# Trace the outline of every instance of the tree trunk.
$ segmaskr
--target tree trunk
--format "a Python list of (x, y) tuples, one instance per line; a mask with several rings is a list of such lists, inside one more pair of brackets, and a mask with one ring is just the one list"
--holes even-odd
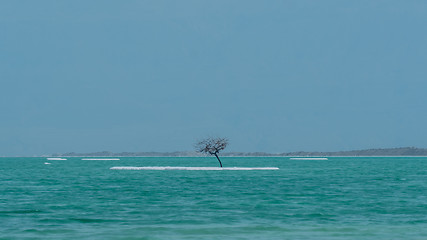
[(221, 169), (223, 167), (221, 162), (217, 154), (218, 153), (214, 153), (214, 154), (218, 160), (220, 164)]

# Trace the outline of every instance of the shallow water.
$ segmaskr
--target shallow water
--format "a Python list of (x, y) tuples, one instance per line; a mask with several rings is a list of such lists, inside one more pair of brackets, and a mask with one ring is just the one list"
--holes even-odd
[(213, 171), (147, 170), (109, 170), (115, 166), (131, 166), (135, 167), (154, 166), (217, 167), (216, 158), (145, 158), (123, 158), (119, 161), (83, 161), (79, 158), (70, 158), (66, 161), (48, 161), (44, 158), (0, 158), (0, 239), (222, 239), (427, 239), (427, 158), (417, 157), (370, 158), (366, 157), (352, 158), (335, 157), (325, 161), (295, 161), (288, 158), (262, 157), (222, 157), (223, 167), (277, 167), (281, 169), (269, 171)]

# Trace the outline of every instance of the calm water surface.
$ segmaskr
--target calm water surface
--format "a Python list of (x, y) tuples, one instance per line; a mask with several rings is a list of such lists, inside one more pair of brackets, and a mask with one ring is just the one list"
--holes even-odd
[(48, 166), (46, 158), (0, 158), (0, 239), (247, 239), (427, 239), (427, 158), (418, 157), (368, 158), (330, 158), (326, 161), (300, 161), (287, 158), (239, 158), (223, 157), (224, 167), (280, 167), (278, 171), (191, 171), (169, 170), (165, 171), (147, 170), (138, 171), (126, 170), (109, 170), (114, 166), (218, 166), (215, 158), (123, 158), (119, 161), (83, 161), (79, 158), (70, 158), (66, 161), (52, 161)]

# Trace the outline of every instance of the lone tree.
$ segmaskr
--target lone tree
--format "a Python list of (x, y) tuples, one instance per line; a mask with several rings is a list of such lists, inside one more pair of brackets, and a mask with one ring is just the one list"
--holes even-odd
[(204, 153), (208, 153), (215, 156), (219, 162), (222, 169), (222, 164), (218, 156), (219, 152), (225, 149), (228, 144), (228, 139), (224, 138), (208, 138), (198, 142), (196, 145), (196, 150), (199, 152)]

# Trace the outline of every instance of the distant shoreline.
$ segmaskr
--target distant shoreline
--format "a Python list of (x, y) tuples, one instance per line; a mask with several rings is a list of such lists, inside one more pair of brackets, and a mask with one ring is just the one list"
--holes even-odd
[[(400, 148), (382, 148), (346, 151), (326, 152), (309, 152), (303, 151), (284, 153), (249, 152), (227, 152), (221, 153), (221, 156), (226, 157), (371, 157), (375, 156), (380, 157), (403, 157), (401, 156), (410, 157), (420, 157), (427, 156), (427, 148), (403, 147)], [(199, 153), (187, 151), (178, 152), (127, 152), (115, 153), (107, 151), (102, 152), (84, 153), (78, 153), (72, 152), (61, 154), (43, 155), (39, 157), (199, 157), (206, 156)]]

